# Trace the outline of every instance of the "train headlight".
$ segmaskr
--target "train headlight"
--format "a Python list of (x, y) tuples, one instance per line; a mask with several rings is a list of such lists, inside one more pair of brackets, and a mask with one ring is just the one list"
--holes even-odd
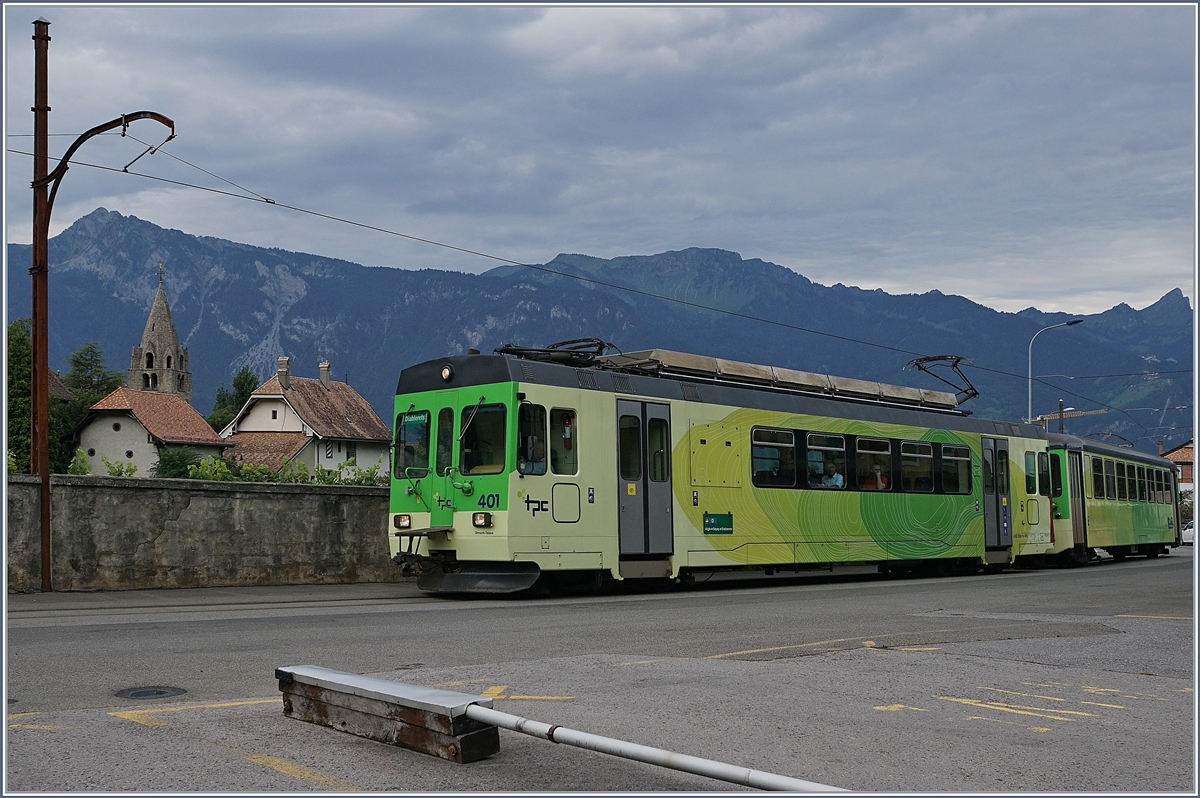
[(393, 523), (395, 528), (400, 529), (407, 529), (411, 528), (411, 516), (407, 514), (399, 514), (394, 517)]
[(474, 527), (479, 528), (491, 528), (493, 523), (492, 514), (487, 512), (478, 512), (473, 513), (472, 522)]
[(443, 380), (448, 382), (454, 377), (454, 370), (451, 364), (447, 364), (442, 367), (440, 374)]

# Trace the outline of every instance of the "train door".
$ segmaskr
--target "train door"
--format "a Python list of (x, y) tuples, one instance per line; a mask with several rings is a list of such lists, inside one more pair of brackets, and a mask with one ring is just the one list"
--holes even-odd
[(1008, 462), (1008, 443), (1007, 439), (985, 437), (981, 439), (982, 447), (983, 482), (983, 508), (985, 523), (985, 548), (999, 548), (1011, 546), (1012, 542), (1010, 485)]
[(617, 403), (618, 427), (618, 452), (619, 542), (621, 555), (669, 555), (673, 553), (670, 423), (669, 405), (618, 399)]
[(435, 416), (432, 434), (434, 445), (433, 469), (430, 479), (432, 489), (430, 493), (431, 527), (452, 526), (456, 492), (453, 487), (454, 475), (451, 468), (456, 447), (456, 437), (454, 431), (454, 421), (457, 404), (457, 391), (438, 392), (433, 412)]
[(1068, 473), (1070, 496), (1070, 512), (1073, 531), (1073, 543), (1076, 548), (1082, 547), (1086, 550), (1087, 542), (1086, 517), (1084, 495), (1084, 477), (1082, 452), (1068, 451)]

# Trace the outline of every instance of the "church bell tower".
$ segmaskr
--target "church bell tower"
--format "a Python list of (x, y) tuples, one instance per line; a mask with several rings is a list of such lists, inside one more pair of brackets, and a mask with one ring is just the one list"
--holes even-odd
[(163, 283), (164, 268), (160, 262), (158, 271), (159, 283), (140, 344), (133, 347), (130, 367), (127, 372), (126, 386), (132, 389), (179, 395), (190, 404), (192, 391), (191, 374), (188, 370), (188, 353), (179, 340), (168, 305)]

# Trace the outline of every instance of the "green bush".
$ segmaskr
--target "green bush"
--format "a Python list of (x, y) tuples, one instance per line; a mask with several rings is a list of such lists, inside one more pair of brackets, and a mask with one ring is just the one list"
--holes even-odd
[(136, 465), (132, 463), (123, 463), (119, 461), (112, 461), (101, 455), (101, 459), (107, 470), (107, 475), (111, 477), (131, 477), (135, 475), (138, 469)]
[(85, 475), (90, 473), (91, 467), (84, 450), (80, 448), (76, 450), (75, 454), (68, 467), (67, 473), (73, 475)]
[(151, 475), (158, 478), (188, 478), (190, 474), (190, 468), (200, 463), (201, 458), (194, 448), (183, 446), (185, 447), (164, 447), (159, 450), (159, 458), (157, 464), (151, 468)]

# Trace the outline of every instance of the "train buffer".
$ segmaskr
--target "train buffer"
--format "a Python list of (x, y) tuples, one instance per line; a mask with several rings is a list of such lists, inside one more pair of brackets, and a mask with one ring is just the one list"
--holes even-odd
[(314, 666), (279, 667), (274, 672), (283, 696), (284, 715), (463, 764), (477, 761), (499, 752), (499, 727), (551, 741), (765, 790), (796, 792), (844, 792), (840, 788), (681, 754), (534, 721), (494, 710), (492, 698), (396, 682)]

